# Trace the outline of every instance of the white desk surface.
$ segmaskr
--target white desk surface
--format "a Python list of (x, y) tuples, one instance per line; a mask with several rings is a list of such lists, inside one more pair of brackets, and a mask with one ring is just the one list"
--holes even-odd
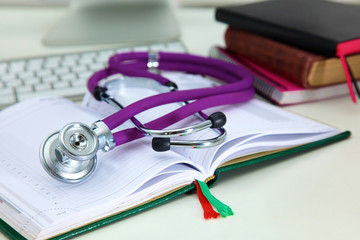
[[(350, 139), (316, 150), (282, 160), (232, 171), (221, 176), (219, 181), (211, 190), (214, 195), (233, 208), (235, 215), (227, 218), (212, 220), (203, 220), (203, 213), (196, 194), (188, 194), (160, 206), (118, 222), (80, 236), (77, 239), (195, 239), (225, 239), (268, 240), (295, 239), (317, 240), (360, 239), (360, 153), (360, 105), (351, 103), (349, 96), (315, 103), (286, 107), (286, 109), (352, 132)], [(41, 38), (45, 31), (65, 13), (65, 8), (4, 8), (0, 9), (0, 60), (25, 56), (39, 55), (88, 49), (93, 47), (46, 47), (41, 44)], [(209, 48), (214, 45), (223, 45), (223, 34), (226, 26), (214, 21), (214, 9), (182, 9), (177, 12), (182, 32), (182, 39), (190, 53), (206, 55)], [(7, 238), (0, 233), (0, 240)]]

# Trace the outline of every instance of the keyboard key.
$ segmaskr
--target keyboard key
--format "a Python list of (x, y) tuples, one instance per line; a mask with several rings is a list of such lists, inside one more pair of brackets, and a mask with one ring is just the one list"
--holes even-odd
[(2, 88), (4, 89), (0, 89), (0, 96), (5, 96), (12, 95), (13, 94), (13, 90), (10, 88)]
[(58, 68), (54, 69), (54, 73), (57, 75), (65, 74), (70, 72), (70, 69), (67, 67), (60, 67), (62, 68)]
[(90, 76), (94, 73), (91, 71), (82, 71), (84, 72), (79, 72), (78, 74), (78, 78), (83, 78), (87, 79), (91, 77)]
[(34, 77), (34, 72), (32, 71), (26, 71), (19, 73), (18, 76), (19, 79), (24, 79)]
[(60, 76), (60, 79), (63, 81), (71, 81), (75, 79), (76, 77), (74, 73), (68, 73), (70, 74), (65, 74)]
[(59, 62), (47, 62), (44, 64), (44, 68), (49, 69), (58, 68), (59, 66)]
[(34, 85), (34, 90), (37, 91), (43, 91), (51, 89), (51, 85), (48, 83), (42, 83), (44, 84), (39, 84), (35, 86)]
[(61, 66), (66, 67), (70, 67), (78, 64), (77, 63), (75, 60), (69, 59), (68, 60), (64, 60), (61, 64)]
[(105, 67), (105, 64), (97, 63), (94, 64), (89, 66), (90, 71), (95, 72), (99, 70), (100, 70)]
[(0, 81), (4, 81), (5, 82), (10, 81), (14, 79), (16, 79), (16, 74), (14, 73), (9, 73), (1, 75), (0, 76)]
[(16, 90), (16, 94), (29, 93), (33, 91), (33, 88), (30, 86), (19, 86), (21, 87), (17, 87)]
[(67, 81), (63, 81), (54, 83), (53, 82), (53, 86), (55, 89), (66, 88), (70, 87), (70, 83)]
[(40, 79), (36, 77), (29, 77), (31, 78), (24, 79), (24, 85), (35, 85), (39, 83), (40, 83)]
[(86, 86), (87, 82), (87, 78), (80, 78), (78, 79), (77, 79), (71, 82), (72, 84), (72, 86), (77, 87)]
[(16, 61), (10, 62), (8, 72), (11, 73), (15, 73), (23, 71), (25, 67), (25, 61), (21, 60), (23, 61)]
[(49, 69), (43, 69), (38, 71), (37, 72), (37, 76), (39, 77), (43, 77), (48, 76), (52, 74), (52, 71)]
[(49, 75), (42, 78), (42, 80), (43, 83), (51, 83), (56, 82), (58, 81), (58, 77), (54, 75)]
[(103, 63), (107, 62), (107, 61), (109, 57), (105, 55), (100, 55), (94, 58), (94, 60), (95, 63)]
[(0, 105), (4, 106), (12, 104), (16, 102), (16, 98), (14, 94), (12, 89), (0, 89)]
[[(92, 64), (94, 62), (94, 58), (90, 58), (89, 56), (89, 58), (85, 57), (81, 57), (83, 58), (80, 58), (78, 62), (80, 62), (78, 63), (82, 65), (89, 64), (89, 65)], [(94, 56), (96, 56), (95, 53)]]
[(0, 105), (7, 105), (14, 104), (16, 101), (16, 99), (14, 95), (13, 94), (3, 95), (0, 94)]
[(71, 72), (77, 73), (79, 72), (83, 72), (87, 71), (87, 69), (86, 65), (75, 65), (77, 66), (73, 66), (69, 69), (71, 69)]
[[(65, 88), (64, 88), (48, 90), (44, 91), (36, 92), (36, 96), (49, 96), (53, 95), (66, 97), (71, 98), (84, 95), (86, 91), (85, 85), (81, 87)], [(19, 94), (18, 97), (18, 101), (26, 100), (27, 99), (32, 98), (34, 97), (34, 93), (26, 93), (24, 94)]]
[(13, 79), (11, 80), (6, 82), (6, 86), (9, 88), (17, 87), (22, 85), (22, 81), (18, 79)]
[(44, 59), (38, 58), (33, 58), (35, 59), (31, 59), (27, 61), (27, 66), (25, 67), (29, 70), (41, 69), (39, 68), (41, 68), (43, 63), (44, 63)]

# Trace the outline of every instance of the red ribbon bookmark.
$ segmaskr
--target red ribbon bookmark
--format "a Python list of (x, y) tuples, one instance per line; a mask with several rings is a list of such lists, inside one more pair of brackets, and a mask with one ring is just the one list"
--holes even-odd
[[(346, 56), (352, 55), (355, 54), (360, 53), (360, 39), (354, 39), (356, 40), (352, 40), (340, 43), (337, 45), (336, 54), (340, 59), (343, 66), (347, 84), (349, 89), (349, 93), (353, 102), (356, 103), (356, 98), (352, 84), (356, 84), (356, 82), (350, 71), (349, 66), (346, 60)], [(357, 89), (356, 85), (355, 88)]]
[(216, 219), (220, 214), (214, 210), (212, 206), (208, 200), (207, 199), (202, 192), (199, 184), (197, 180), (195, 180), (198, 197), (201, 205), (204, 211), (204, 218), (207, 219), (215, 218)]

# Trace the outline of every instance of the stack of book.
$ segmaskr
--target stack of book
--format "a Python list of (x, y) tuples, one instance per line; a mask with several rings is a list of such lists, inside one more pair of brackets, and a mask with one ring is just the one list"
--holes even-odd
[[(314, 1), (305, 0), (297, 1), (276, 0), (238, 6), (221, 7), (216, 9), (216, 19), (229, 25), (225, 33), (225, 48), (215, 47), (211, 52), (211, 56), (239, 64), (249, 69), (255, 75), (255, 87), (260, 94), (280, 105), (294, 104), (314, 101), (348, 95), (353, 83), (346, 82), (345, 68), (349, 68), (354, 79), (360, 79), (360, 48), (360, 42), (356, 42), (360, 36), (360, 30), (354, 27), (353, 20), (360, 21), (359, 7), (318, 0)], [(350, 56), (346, 56), (346, 66), (339, 57), (339, 45), (351, 42), (356, 51)]]

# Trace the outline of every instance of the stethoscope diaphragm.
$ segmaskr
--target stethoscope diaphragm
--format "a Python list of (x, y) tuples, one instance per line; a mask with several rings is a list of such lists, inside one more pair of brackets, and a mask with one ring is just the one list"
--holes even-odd
[[(74, 159), (65, 154), (61, 147), (60, 132), (55, 132), (45, 139), (45, 140), (42, 144), (40, 154), (40, 159), (43, 166), (52, 177), (63, 182), (70, 183), (77, 183), (85, 180), (92, 175), (95, 170), (97, 163), (97, 159), (96, 154), (86, 159)], [(73, 135), (75, 136), (71, 136), (73, 142), (68, 144), (74, 144), (75, 147), (71, 147), (72, 149), (76, 149), (76, 146), (82, 148), (86, 147), (86, 143), (87, 139), (84, 141), (83, 137), (78, 135), (77, 136)]]

